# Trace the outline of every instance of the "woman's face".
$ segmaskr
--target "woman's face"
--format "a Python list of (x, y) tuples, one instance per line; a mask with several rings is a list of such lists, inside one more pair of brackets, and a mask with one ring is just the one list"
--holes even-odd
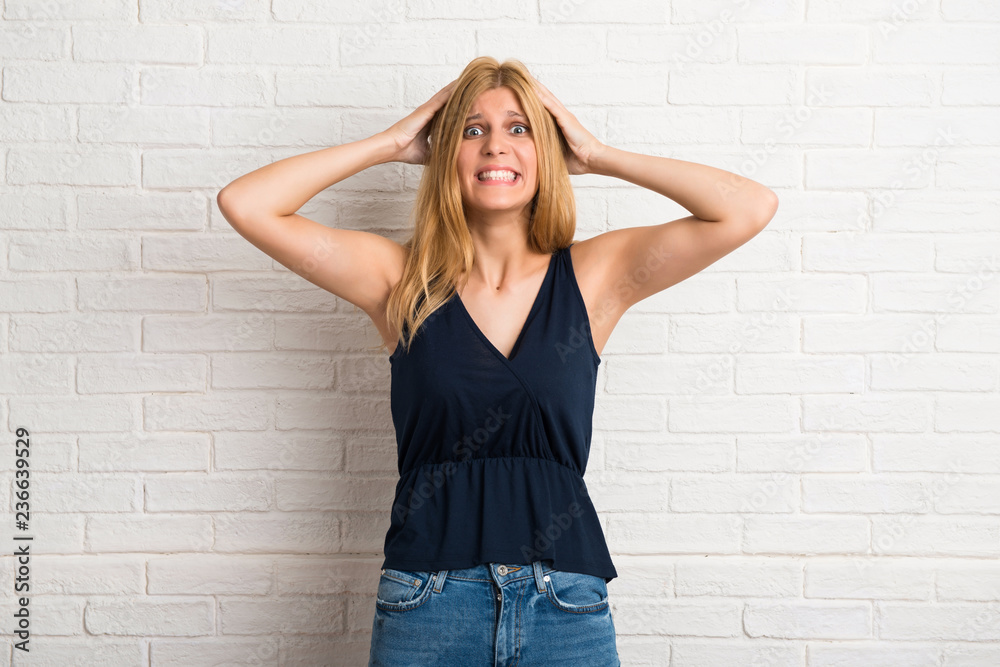
[[(483, 92), (474, 102), (464, 125), (457, 161), (457, 167), (463, 201), (468, 212), (503, 211), (520, 211), (530, 204), (537, 189), (537, 163), (533, 133), (523, 109), (512, 89), (501, 87)], [(499, 165), (500, 169), (491, 169), (483, 176), (488, 180), (480, 180), (479, 175), (486, 166)], [(514, 181), (504, 179), (510, 176), (506, 171), (513, 171), (516, 175)]]

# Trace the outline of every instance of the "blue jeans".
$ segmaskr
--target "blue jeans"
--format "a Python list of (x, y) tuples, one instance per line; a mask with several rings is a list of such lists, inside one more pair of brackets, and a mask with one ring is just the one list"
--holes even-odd
[(544, 560), (528, 564), (491, 563), (460, 570), (422, 571), (383, 569), (379, 582), (368, 667), (458, 667), (536, 667), (565, 665), (575, 667), (620, 667), (606, 581), (602, 577), (553, 569)]

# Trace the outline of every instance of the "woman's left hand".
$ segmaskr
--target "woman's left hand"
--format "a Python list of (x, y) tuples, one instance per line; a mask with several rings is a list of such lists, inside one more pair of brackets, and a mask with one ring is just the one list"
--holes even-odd
[(531, 77), (539, 98), (556, 120), (569, 146), (569, 152), (564, 154), (569, 174), (582, 174), (591, 173), (592, 160), (606, 147), (593, 134), (586, 130), (576, 117), (543, 85), (536, 78)]

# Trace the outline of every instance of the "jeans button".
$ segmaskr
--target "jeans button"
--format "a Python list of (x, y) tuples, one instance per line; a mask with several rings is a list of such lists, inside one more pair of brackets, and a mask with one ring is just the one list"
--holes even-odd
[(507, 568), (505, 565), (501, 565), (498, 569), (498, 573), (501, 575), (505, 575), (507, 572)]

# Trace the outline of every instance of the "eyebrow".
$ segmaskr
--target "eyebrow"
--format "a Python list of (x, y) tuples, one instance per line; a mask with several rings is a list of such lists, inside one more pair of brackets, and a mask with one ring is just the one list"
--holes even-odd
[[(525, 116), (513, 110), (509, 110), (506, 112), (508, 117), (517, 117), (522, 119), (527, 120)], [(483, 115), (480, 113), (476, 113), (466, 118), (466, 122), (470, 122), (469, 121), (483, 118)]]

